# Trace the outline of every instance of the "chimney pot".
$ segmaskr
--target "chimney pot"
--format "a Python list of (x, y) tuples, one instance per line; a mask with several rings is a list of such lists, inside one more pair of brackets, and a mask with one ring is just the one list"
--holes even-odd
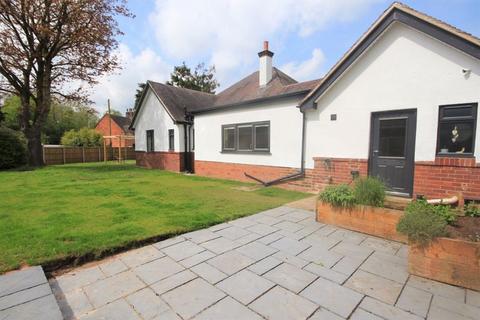
[(259, 64), (259, 83), (260, 87), (262, 87), (268, 84), (272, 78), (272, 62), (273, 52), (269, 51), (269, 45), (268, 41), (264, 41), (263, 44), (263, 51), (259, 52), (258, 55), (260, 59)]
[(268, 41), (264, 41), (263, 44), (263, 48), (264, 50), (268, 50), (269, 48), (269, 42)]

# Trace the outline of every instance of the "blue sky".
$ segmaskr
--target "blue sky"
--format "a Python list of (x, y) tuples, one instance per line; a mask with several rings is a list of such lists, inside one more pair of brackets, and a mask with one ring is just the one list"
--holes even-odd
[[(120, 28), (125, 34), (119, 38), (120, 45), (118, 52), (123, 68), (112, 75), (100, 79), (100, 84), (93, 88), (91, 97), (100, 112), (105, 110), (106, 100), (110, 98), (115, 109), (123, 111), (132, 105), (137, 83), (148, 80), (165, 82), (174, 66), (186, 61), (187, 65), (193, 66), (200, 62), (215, 64), (222, 90), (258, 68), (258, 58), (256, 54), (261, 49), (263, 40), (270, 40), (270, 48), (275, 54), (273, 64), (300, 81), (320, 78), (331, 67), (392, 2), (381, 0), (266, 0), (262, 1), (252, 0), (130, 0), (127, 5), (135, 15), (134, 19), (119, 19)], [(440, 19), (474, 35), (480, 36), (480, 0), (413, 0), (403, 2), (415, 9)]]

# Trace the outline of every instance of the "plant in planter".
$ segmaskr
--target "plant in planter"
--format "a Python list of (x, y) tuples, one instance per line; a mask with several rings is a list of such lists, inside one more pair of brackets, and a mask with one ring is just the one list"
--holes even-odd
[(335, 185), (328, 186), (320, 193), (319, 198), (322, 201), (330, 204), (335, 207), (341, 207), (346, 208), (351, 207), (356, 204), (354, 193), (351, 187), (347, 185), (343, 184)]
[(477, 204), (472, 203), (468, 203), (464, 208), (464, 212), (465, 216), (470, 217), (476, 217), (480, 218), (480, 209)]
[(412, 203), (406, 208), (404, 216), (400, 220), (397, 226), (398, 231), (408, 236), (409, 242), (409, 272), (412, 274), (480, 291), (480, 242), (466, 240), (458, 230), (461, 226), (457, 224), (467, 217), (458, 217), (460, 221), (456, 222), (457, 217), (454, 211), (448, 206), (436, 206), (429, 204), (425, 201), (417, 201)]
[(402, 211), (382, 207), (385, 199), (385, 187), (382, 182), (374, 178), (362, 178), (355, 181), (354, 187), (345, 184), (326, 187), (324, 191), (320, 193), (317, 205), (317, 221), (338, 226), (344, 228), (396, 241), (406, 242), (407, 238), (396, 231), (396, 226), (400, 217), (404, 214)]
[(366, 177), (364, 178), (360, 178), (355, 181), (354, 188), (354, 193), (355, 199), (358, 204), (367, 205), (377, 207), (383, 207), (385, 199), (386, 192), (385, 191), (385, 186), (383, 182), (377, 178), (373, 177)]
[(448, 233), (446, 231), (447, 221), (453, 219), (451, 209), (445, 206), (434, 207), (423, 200), (411, 202), (405, 209), (405, 213), (397, 225), (397, 231), (407, 236), (409, 240), (422, 246), (426, 246), (435, 238), (444, 236)]

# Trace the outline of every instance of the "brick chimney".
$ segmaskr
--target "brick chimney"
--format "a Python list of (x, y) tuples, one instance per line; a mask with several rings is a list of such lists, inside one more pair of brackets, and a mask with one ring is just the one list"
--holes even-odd
[(125, 116), (130, 119), (133, 119), (134, 114), (134, 110), (132, 108), (128, 108), (126, 111)]
[(268, 41), (264, 41), (263, 46), (263, 51), (259, 52), (258, 55), (260, 59), (259, 60), (259, 84), (260, 86), (264, 86), (268, 84), (272, 78), (272, 58), (274, 54), (273, 52), (269, 51), (269, 45)]

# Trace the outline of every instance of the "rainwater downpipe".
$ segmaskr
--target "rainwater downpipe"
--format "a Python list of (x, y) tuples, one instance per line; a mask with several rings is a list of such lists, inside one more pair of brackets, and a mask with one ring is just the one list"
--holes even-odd
[(274, 180), (268, 181), (264, 181), (249, 174), (245, 172), (244, 173), (245, 176), (256, 181), (260, 183), (264, 186), (268, 186), (289, 180), (305, 177), (305, 164), (304, 166), (305, 158), (305, 142), (306, 120), (305, 110), (300, 110), (302, 113), (302, 128), (301, 151), (301, 160), (300, 171)]

